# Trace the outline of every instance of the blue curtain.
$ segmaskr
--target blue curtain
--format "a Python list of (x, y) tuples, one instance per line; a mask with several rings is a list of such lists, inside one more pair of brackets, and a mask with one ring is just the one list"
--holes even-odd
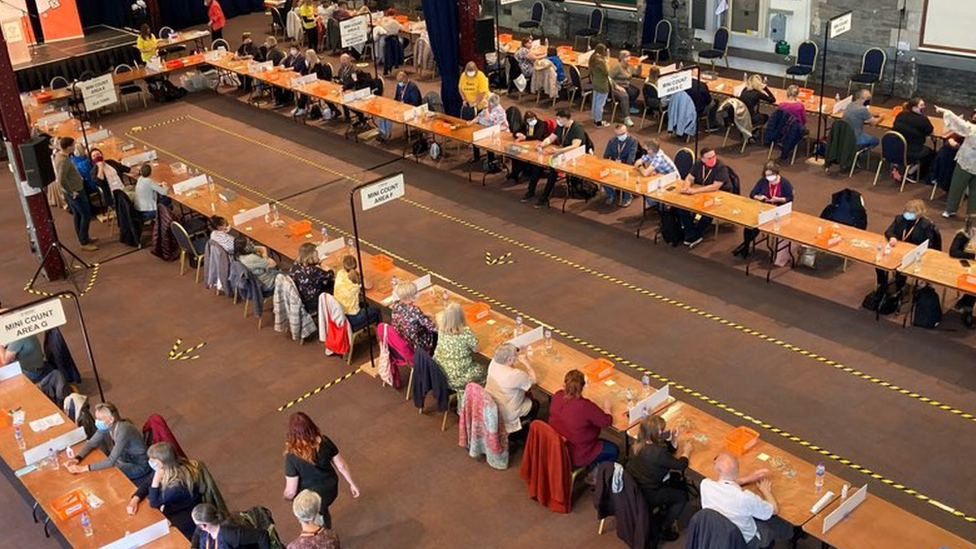
[(458, 89), (458, 84), (460, 73), (458, 18), (458, 9), (457, 0), (423, 0), (422, 5), (433, 54), (437, 63), (442, 82), (441, 91), (441, 97), (447, 113), (454, 116), (459, 116), (462, 102)]
[(85, 28), (96, 25), (103, 24), (118, 28), (122, 28), (127, 22), (127, 12), (131, 10), (130, 3), (122, 0), (78, 0), (77, 5), (82, 25)]
[(645, 5), (645, 12), (643, 22), (642, 39), (641, 44), (647, 44), (654, 41), (654, 34), (657, 23), (663, 19), (663, 0), (646, 0)]

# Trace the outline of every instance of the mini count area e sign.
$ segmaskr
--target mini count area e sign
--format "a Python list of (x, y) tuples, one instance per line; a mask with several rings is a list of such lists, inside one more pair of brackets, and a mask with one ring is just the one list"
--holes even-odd
[(7, 345), (25, 337), (43, 332), (65, 324), (66, 319), (60, 298), (54, 298), (30, 307), (13, 311), (0, 315), (0, 345)]
[(361, 189), (360, 193), (362, 208), (364, 211), (397, 199), (404, 196), (405, 192), (404, 175), (401, 173), (368, 186)]

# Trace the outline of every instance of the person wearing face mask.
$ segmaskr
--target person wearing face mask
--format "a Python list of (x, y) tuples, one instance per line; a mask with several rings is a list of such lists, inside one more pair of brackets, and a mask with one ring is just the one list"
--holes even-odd
[[(604, 158), (630, 165), (634, 165), (639, 144), (637, 139), (629, 134), (626, 124), (617, 123), (614, 128), (614, 135), (607, 143), (604, 154)], [(612, 206), (616, 201), (616, 192), (614, 188), (609, 186), (603, 186), (604, 192), (607, 198), (605, 202), (607, 206)], [(632, 195), (627, 192), (622, 192), (621, 202), (621, 207), (628, 207), (632, 202)]]
[[(500, 103), (500, 98), (497, 94), (491, 93), (488, 98), (487, 107), (478, 113), (476, 118), (468, 122), (468, 126), (476, 124), (485, 127), (501, 126), (501, 131), (508, 131), (509, 127), (505, 110)], [(489, 151), (486, 167), (487, 173), (497, 173), (502, 170), (497, 166), (495, 156), (493, 152)], [(480, 149), (474, 146), (474, 158), (476, 162), (480, 157)]]
[[(416, 83), (412, 82), (404, 70), (399, 70), (396, 76), (397, 82), (394, 97), (396, 101), (405, 103), (416, 107), (422, 104), (422, 98), (420, 90)], [(392, 122), (385, 119), (378, 119), (377, 126), (382, 140), (387, 140), (391, 137), (393, 126)]]
[(968, 189), (969, 196), (967, 206), (968, 215), (976, 214), (976, 111), (974, 111), (973, 122), (967, 122), (961, 117), (943, 108), (936, 106), (935, 111), (943, 116), (946, 129), (960, 136), (963, 140), (956, 153), (956, 165), (951, 179), (950, 188), (943, 217), (950, 218), (954, 216), (961, 202), (962, 196)]
[[(572, 115), (570, 109), (560, 109), (556, 114), (556, 130), (544, 139), (537, 147), (537, 151), (541, 153), (545, 152), (552, 155), (557, 155), (584, 145), (587, 141), (586, 134), (581, 125), (572, 119)], [(537, 209), (548, 206), (549, 199), (558, 177), (558, 171), (553, 168), (543, 168), (537, 165), (533, 165), (527, 191), (520, 201), (525, 202), (533, 199), (538, 182), (544, 171), (548, 171), (547, 181), (542, 194), (538, 199), (534, 207)], [(554, 148), (549, 149), (550, 145), (554, 145)]]
[[(930, 176), (932, 183), (939, 186), (942, 190), (949, 191), (951, 180), (956, 163), (956, 155), (965, 138), (953, 132), (949, 132), (949, 134), (938, 151), (932, 164)], [(974, 109), (969, 120), (971, 123), (976, 124), (976, 109)]]
[[(926, 145), (927, 140), (934, 130), (930, 120), (924, 113), (926, 105), (922, 97), (913, 97), (903, 105), (903, 110), (896, 117), (893, 124), (893, 130), (900, 133), (905, 138), (907, 145), (907, 160), (910, 165), (919, 164), (919, 180), (928, 183), (929, 179), (929, 168), (935, 156), (935, 151)], [(896, 179), (900, 181), (901, 175), (896, 168), (892, 168)]]
[(94, 148), (91, 152), (91, 157), (93, 165), (92, 176), (96, 184), (101, 190), (103, 195), (107, 198), (109, 207), (114, 208), (114, 203), (113, 192), (117, 190), (124, 190), (125, 186), (121, 178), (121, 174), (127, 174), (131, 170), (126, 166), (114, 160), (109, 159), (105, 159), (104, 154), (100, 149)]
[[(283, 61), (282, 66), (295, 72), (301, 75), (305, 75), (307, 67), (306, 59), (296, 44), (291, 44), (287, 58)], [(276, 87), (275, 92), (276, 102), (273, 108), (281, 108), (291, 103), (294, 99), (294, 93), (284, 88)], [(291, 112), (294, 116), (296, 111)]]
[(200, 503), (191, 510), (191, 518), (196, 526), (190, 541), (190, 548), (195, 549), (272, 549), (268, 531), (251, 526), (231, 519), (226, 513), (209, 503)]
[[(970, 216), (966, 218), (964, 227), (954, 236), (948, 252), (951, 257), (963, 260), (971, 261), (976, 260), (976, 253), (972, 252), (976, 238), (976, 218)], [(964, 294), (957, 302), (954, 308), (958, 310), (962, 313), (964, 325), (970, 328), (976, 327), (976, 322), (974, 322), (973, 311), (976, 300), (976, 296), (968, 294)]]
[[(884, 234), (889, 240), (889, 245), (894, 246), (898, 241), (905, 242), (917, 246), (928, 240), (930, 249), (941, 250), (941, 236), (939, 230), (930, 220), (925, 217), (926, 210), (924, 202), (918, 199), (914, 199), (907, 202), (902, 213), (896, 216)], [(896, 273), (894, 278), (895, 282), (894, 288), (888, 288), (888, 272), (881, 269), (876, 269), (877, 280), (879, 287), (887, 290), (890, 295), (901, 291), (905, 285), (907, 278), (900, 273)]]
[(865, 124), (875, 126), (881, 122), (883, 116), (870, 113), (869, 107), (872, 96), (871, 91), (867, 89), (862, 89), (858, 95), (858, 99), (851, 102), (845, 110), (842, 119), (850, 125), (854, 131), (856, 136), (855, 145), (858, 149), (876, 147), (880, 142), (879, 138), (863, 132)]
[[(630, 65), (631, 55), (628, 50), (621, 50), (618, 55), (619, 62), (609, 68), (609, 77), (612, 91), (614, 98), (618, 103), (624, 116), (623, 123), (628, 127), (634, 125), (630, 115), (640, 112), (636, 105), (636, 101), (640, 90), (632, 84), (632, 79), (641, 77), (642, 67), (640, 63), (636, 66)], [(641, 63), (645, 58), (640, 58)]]
[(199, 469), (196, 464), (179, 455), (169, 442), (161, 442), (148, 447), (148, 463), (153, 472), (150, 484), (144, 483), (137, 488), (126, 508), (128, 514), (133, 515), (137, 513), (140, 503), (148, 498), (150, 506), (161, 511), (168, 521), (187, 538), (191, 538), (196, 527), (191, 516), (192, 509), (202, 502), (202, 489)]
[(465, 65), (465, 69), (459, 79), (458, 88), (463, 100), (462, 118), (469, 120), (474, 117), (477, 112), (487, 106), (487, 99), (490, 93), (488, 77), (481, 71), (480, 71), (474, 61), (470, 61)]
[[(793, 201), (793, 188), (790, 182), (781, 176), (779, 166), (771, 160), (764, 167), (763, 177), (757, 181), (749, 195), (752, 199), (777, 206)], [(740, 256), (744, 259), (748, 257), (751, 251), (751, 245), (760, 232), (756, 229), (745, 228), (743, 235), (743, 242), (732, 252), (734, 256)]]
[(106, 210), (112, 203), (111, 194), (106, 186), (99, 186), (94, 176), (95, 167), (92, 161), (89, 157), (88, 152), (83, 144), (77, 143), (74, 148), (71, 160), (83, 178), (86, 193), (98, 193), (101, 197), (101, 201)]
[[(97, 431), (84, 445), (81, 450), (76, 453), (76, 457), (68, 461), (67, 469), (74, 474), (78, 474), (106, 469), (115, 466), (129, 479), (138, 486), (141, 482), (148, 480), (148, 476), (152, 471), (148, 463), (147, 448), (141, 433), (130, 421), (121, 418), (117, 409), (112, 403), (101, 403), (94, 406), (95, 424)], [(110, 441), (112, 444), (111, 451), (105, 459), (86, 465), (80, 465), (86, 456), (97, 448), (106, 449)]]
[[(700, 158), (695, 162), (680, 191), (682, 194), (691, 195), (722, 190), (728, 192), (733, 192), (729, 168), (717, 158), (716, 152), (704, 146), (701, 150)], [(712, 225), (713, 218), (703, 215), (696, 223), (694, 214), (687, 210), (674, 208), (675, 213), (684, 232), (684, 244), (691, 249), (701, 242), (703, 233)]]
[[(532, 111), (527, 111), (523, 117), (522, 126), (510, 128), (517, 143), (518, 142), (535, 141), (541, 142), (549, 135), (548, 126), (544, 121), (539, 120), (538, 116)], [(512, 162), (511, 170), (507, 177), (507, 179), (517, 182), (523, 172), (530, 170), (532, 166), (530, 163), (514, 158)]]

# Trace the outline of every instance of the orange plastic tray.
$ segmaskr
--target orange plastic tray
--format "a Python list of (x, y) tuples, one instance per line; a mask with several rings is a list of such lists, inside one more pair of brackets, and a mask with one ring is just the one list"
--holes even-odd
[(611, 376), (614, 368), (614, 363), (608, 359), (602, 358), (597, 358), (583, 367), (583, 372), (588, 383), (596, 383), (604, 380)]
[(380, 254), (379, 254), (372, 257), (371, 262), (373, 266), (377, 271), (381, 272), (385, 272), (390, 270), (393, 266), (393, 261), (390, 257)]
[(695, 195), (693, 198), (693, 203), (696, 208), (701, 209), (707, 209), (711, 208), (714, 204), (714, 197), (707, 195)]
[(465, 306), (464, 309), (464, 313), (469, 324), (473, 324), (486, 319), (490, 316), (490, 307), (488, 304), (479, 302)]
[(66, 520), (88, 509), (87, 499), (83, 490), (76, 489), (61, 496), (52, 501), (51, 505), (57, 516), (62, 520)]
[(302, 220), (290, 224), (289, 226), (292, 236), (302, 236), (308, 234), (312, 232), (312, 225), (311, 221), (307, 220)]
[(961, 288), (965, 289), (970, 292), (976, 293), (976, 275), (964, 273), (958, 276), (957, 285)]
[(740, 426), (732, 430), (725, 438), (726, 446), (729, 451), (738, 456), (742, 456), (758, 442), (759, 436), (759, 432), (744, 426)]

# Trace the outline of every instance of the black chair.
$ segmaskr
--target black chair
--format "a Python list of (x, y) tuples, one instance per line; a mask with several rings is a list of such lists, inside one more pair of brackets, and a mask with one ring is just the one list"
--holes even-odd
[[(166, 46), (158, 50), (160, 56), (165, 58), (167, 56), (173, 54), (178, 54), (179, 57), (186, 53), (187, 48), (185, 44), (177, 44), (175, 45)], [(172, 28), (165, 26), (160, 29), (160, 39), (169, 39), (175, 32)]]
[(588, 80), (584, 83), (577, 66), (573, 65), (568, 65), (564, 68), (569, 71), (571, 87), (569, 91), (570, 107), (571, 107), (578, 93), (581, 98), (580, 113), (584, 110), (586, 100), (587, 96), (591, 96), (593, 92), (592, 83)]
[(531, 75), (526, 76), (522, 74), (520, 66), (511, 55), (506, 55), (503, 61), (504, 70), (508, 83), (508, 93), (517, 92), (517, 100), (521, 100), (522, 96), (527, 92), (519, 89), (515, 83), (515, 80), (520, 76), (525, 76), (526, 82), (525, 88), (526, 90), (530, 89), (530, 81)]
[(545, 5), (540, 1), (536, 1), (532, 7), (530, 20), (519, 22), (517, 26), (521, 29), (538, 29), (541, 31), (542, 22), (545, 11)]
[[(908, 143), (901, 133), (894, 131), (888, 131), (883, 136), (881, 140), (881, 159), (879, 162), (873, 182), (873, 186), (877, 185), (878, 180), (882, 167), (886, 160), (892, 167), (899, 166), (904, 170), (902, 175), (901, 184), (899, 192), (903, 191), (906, 182), (918, 183), (918, 180), (911, 180), (908, 175), (911, 167), (908, 162), (907, 157)], [(918, 170), (920, 165), (917, 163), (913, 165)]]
[(52, 78), (50, 82), (49, 87), (53, 90), (65, 88), (70, 86), (70, 82), (63, 76), (58, 75)]
[(579, 39), (586, 38), (586, 48), (589, 49), (592, 37), (603, 33), (605, 15), (602, 9), (596, 8), (591, 11), (588, 27), (579, 30), (575, 33), (574, 40), (574, 50), (579, 51), (577, 46)]
[(171, 230), (176, 240), (180, 247), (180, 276), (184, 275), (185, 268), (188, 258), (191, 267), (195, 268), (195, 283), (199, 283), (200, 268), (203, 263), (204, 252), (208, 238), (201, 237), (193, 238), (189, 235), (184, 227), (179, 223), (174, 221), (171, 225)]
[(222, 46), (226, 51), (234, 53), (230, 47), (229, 43), (223, 38), (219, 38), (212, 41), (210, 48), (213, 51), (218, 51)]
[(711, 61), (712, 72), (714, 72), (717, 59), (723, 59), (728, 69), (729, 65), (727, 56), (728, 44), (730, 35), (728, 27), (721, 27), (716, 30), (713, 39), (712, 48), (699, 52), (698, 59), (707, 59)]
[(720, 513), (711, 509), (702, 509), (693, 516), (688, 527), (688, 539), (684, 549), (711, 549), (717, 547), (722, 547), (728, 549), (746, 549), (747, 545), (738, 528), (730, 520)]
[(659, 63), (661, 52), (670, 52), (670, 48), (673, 31), (673, 26), (670, 21), (663, 19), (656, 24), (653, 41), (642, 45), (641, 50), (641, 55), (654, 55), (655, 60), (655, 64)]
[[(652, 112), (656, 111), (661, 112), (658, 90), (655, 85), (649, 82), (645, 82), (642, 90), (644, 101), (644, 106), (641, 119), (640, 130), (643, 129), (648, 112)], [(662, 123), (663, 121), (663, 115), (660, 116)]]
[(694, 151), (687, 147), (683, 147), (676, 152), (673, 160), (678, 171), (680, 179), (685, 179), (690, 172), (695, 162), (695, 155)]
[(785, 88), (788, 76), (791, 80), (798, 79), (802, 79), (805, 83), (809, 76), (814, 72), (818, 55), (818, 47), (816, 43), (812, 41), (806, 41), (801, 43), (797, 51), (796, 63), (792, 66), (786, 69), (786, 74), (783, 80), (783, 85)]
[(870, 48), (863, 54), (860, 72), (852, 76), (849, 81), (848, 90), (849, 95), (854, 82), (863, 87), (869, 87), (873, 93), (874, 86), (882, 81), (886, 60), (886, 53), (881, 48)]
[(284, 36), (286, 33), (286, 22), (282, 11), (275, 7), (271, 7), (271, 13), (272, 17), (271, 24), (271, 31), (272, 36)]
[[(134, 95), (141, 97), (144, 107), (147, 107), (147, 103), (145, 90), (140, 86), (134, 82), (123, 84), (118, 87), (118, 91), (122, 98), (125, 111), (128, 113), (127, 96)], [(116, 75), (133, 71), (132, 67), (126, 64), (121, 64), (115, 68), (114, 73)]]

